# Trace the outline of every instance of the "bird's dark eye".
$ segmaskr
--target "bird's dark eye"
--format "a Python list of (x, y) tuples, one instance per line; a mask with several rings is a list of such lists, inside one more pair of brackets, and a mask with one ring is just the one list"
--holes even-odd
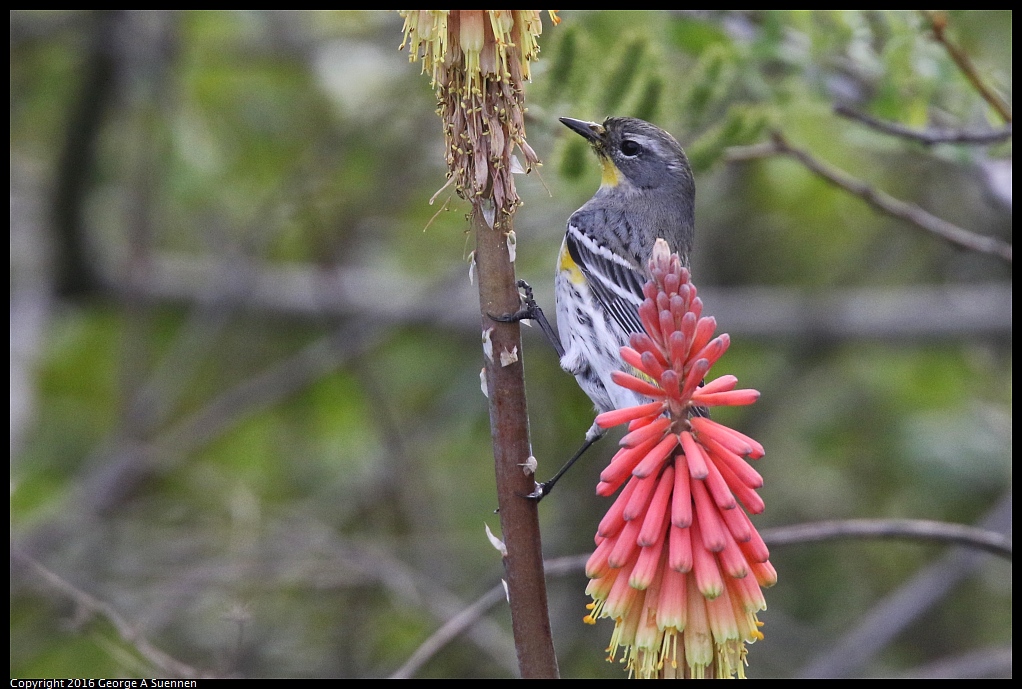
[(619, 147), (620, 152), (628, 157), (632, 157), (637, 156), (641, 149), (640, 145), (633, 141), (625, 139), (627, 140), (622, 141)]

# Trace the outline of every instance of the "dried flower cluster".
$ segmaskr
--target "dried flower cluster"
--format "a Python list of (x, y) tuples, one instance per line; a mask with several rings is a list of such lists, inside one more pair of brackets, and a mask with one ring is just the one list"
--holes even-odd
[(762, 477), (744, 460), (763, 457), (763, 446), (746, 436), (709, 419), (705, 410), (711, 406), (752, 404), (759, 396), (755, 390), (735, 390), (737, 379), (728, 375), (703, 384), (707, 372), (730, 345), (726, 334), (714, 338), (715, 319), (701, 316), (702, 304), (686, 270), (660, 239), (649, 264), (653, 279), (643, 288), (646, 299), (639, 311), (646, 333), (633, 336), (621, 356), (640, 376), (617, 372), (614, 381), (653, 400), (647, 404), (601, 414), (596, 421), (603, 427), (629, 423), (629, 432), (621, 441), (622, 447), (602, 474), (597, 493), (608, 496), (625, 486), (598, 528), (596, 549), (587, 564), (588, 592), (593, 598), (589, 623), (606, 616), (617, 621), (609, 650), (611, 660), (622, 646), (629, 671), (640, 677), (744, 677), (745, 645), (762, 637), (756, 613), (766, 608), (761, 589), (777, 581), (766, 547), (745, 513), (761, 513), (764, 505), (755, 490), (762, 485)]
[[(495, 208), (504, 216), (511, 214), (520, 203), (511, 174), (521, 167), (513, 155), (516, 146), (523, 152), (526, 171), (539, 160), (525, 139), (523, 83), (530, 78), (530, 62), (539, 54), (537, 39), (542, 29), (539, 10), (402, 10), (405, 38), (401, 47), (409, 46), (411, 61), (422, 59), (424, 73), (429, 72), (438, 98), (438, 113), (444, 123), (449, 177), (459, 195), (471, 201), (492, 196)], [(554, 24), (560, 20), (551, 12)]]

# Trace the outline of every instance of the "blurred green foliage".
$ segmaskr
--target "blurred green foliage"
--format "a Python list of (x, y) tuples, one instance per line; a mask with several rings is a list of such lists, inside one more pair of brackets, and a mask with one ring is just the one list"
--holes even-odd
[[(455, 298), (468, 280), (465, 204), (426, 201), (445, 183), (441, 134), (428, 81), (399, 51), (400, 18), (386, 12), (15, 12), (11, 14), (12, 381), (16, 336), (29, 338), (25, 388), (12, 388), (11, 523), (11, 677), (164, 675), (111, 625), (44, 579), (23, 554), (114, 609), (156, 647), (201, 672), (246, 676), (384, 676), (396, 670), (434, 629), (500, 580), (502, 565), (483, 535), (483, 522), (497, 528), (487, 412), (479, 387), (480, 356), (474, 304)], [(600, 174), (584, 142), (559, 126), (556, 117), (645, 116), (674, 133), (690, 154), (699, 185), (694, 273), (712, 314), (714, 293), (784, 287), (787, 294), (1011, 283), (1011, 264), (962, 250), (881, 214), (784, 157), (728, 163), (733, 147), (768, 142), (771, 130), (854, 176), (979, 234), (1011, 240), (1010, 146), (927, 146), (882, 134), (832, 113), (836, 103), (915, 128), (999, 128), (1002, 123), (930, 34), (922, 14), (890, 11), (564, 12), (559, 28), (546, 24), (528, 101), (530, 142), (548, 165), (519, 184), (526, 204), (517, 215), (518, 271), (550, 305), (553, 262), (566, 219), (595, 189)], [(766, 445), (763, 527), (824, 519), (894, 517), (976, 523), (1011, 485), (1011, 338), (1008, 334), (817, 337), (803, 333), (744, 334), (721, 317), (735, 344), (716, 368), (763, 392), (760, 404), (721, 416)], [(750, 648), (750, 676), (792, 676), (827, 650), (880, 601), (944, 551), (937, 546), (888, 542), (843, 542), (778, 548), (772, 556), (781, 582), (767, 594), (766, 640)], [(1011, 645), (1011, 583), (1007, 564), (989, 562), (854, 674), (874, 676), (908, 673), (942, 659)], [(53, 296), (52, 259), (62, 248), (49, 211), (65, 143), (77, 135), (86, 71), (99, 54), (114, 60), (115, 74), (98, 95), (106, 104), (91, 160), (79, 161), (85, 194), (79, 209), (98, 282), (88, 294)], [(590, 404), (536, 332), (525, 339), (533, 440), (542, 478), (570, 454), (592, 420)], [(596, 477), (615, 447), (613, 439), (598, 446), (540, 507), (549, 557), (586, 553), (606, 502), (593, 496)], [(564, 676), (619, 677), (621, 668), (602, 662), (611, 625), (583, 626), (585, 578), (578, 572), (551, 583), (552, 622)], [(418, 676), (506, 677), (514, 668), (506, 608), (502, 606), (428, 662)], [(948, 30), (992, 88), (1011, 102), (1011, 12), (950, 12)], [(313, 286), (368, 304), (419, 303), (400, 319), (366, 307), (339, 314), (329, 302), (298, 310), (289, 299)], [(16, 319), (21, 294), (42, 295), (44, 321)], [(275, 270), (310, 276), (266, 291), (253, 275)], [(170, 279), (155, 269), (167, 259), (209, 269)], [(387, 275), (353, 292), (344, 275)], [(118, 38), (96, 47), (91, 40), (102, 24)], [(1008, 164), (1007, 198), (997, 185), (996, 164)]]

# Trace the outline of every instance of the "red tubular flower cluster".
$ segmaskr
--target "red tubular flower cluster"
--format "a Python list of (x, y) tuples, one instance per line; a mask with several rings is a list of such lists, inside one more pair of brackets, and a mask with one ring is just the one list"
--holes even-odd
[(744, 676), (745, 644), (762, 638), (756, 613), (767, 608), (760, 588), (774, 585), (777, 574), (768, 561), (768, 550), (746, 513), (761, 513), (765, 504), (755, 491), (764, 481), (745, 460), (762, 458), (764, 451), (759, 442), (709, 419), (707, 408), (751, 404), (760, 396), (756, 390), (736, 390), (737, 378), (727, 375), (703, 384), (707, 372), (729, 347), (729, 335), (714, 336), (716, 320), (702, 316), (702, 304), (686, 270), (660, 239), (649, 264), (653, 279), (644, 286), (645, 301), (638, 310), (646, 333), (633, 335), (620, 356), (637, 373), (616, 372), (613, 381), (653, 400), (646, 404), (601, 414), (596, 421), (603, 428), (628, 423), (621, 448), (601, 475), (597, 493), (608, 497), (625, 486), (598, 527), (595, 551), (587, 563), (588, 592), (593, 598), (587, 622), (606, 616), (617, 621), (609, 650), (611, 660), (622, 646), (629, 671), (641, 677), (669, 676), (714, 677)]

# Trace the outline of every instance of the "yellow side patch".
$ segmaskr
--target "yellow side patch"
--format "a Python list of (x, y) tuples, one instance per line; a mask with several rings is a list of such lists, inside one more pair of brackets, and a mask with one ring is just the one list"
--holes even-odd
[(559, 254), (558, 263), (558, 268), (560, 272), (568, 274), (569, 281), (574, 284), (582, 284), (585, 280), (581, 270), (572, 258), (565, 244), (563, 243)]

